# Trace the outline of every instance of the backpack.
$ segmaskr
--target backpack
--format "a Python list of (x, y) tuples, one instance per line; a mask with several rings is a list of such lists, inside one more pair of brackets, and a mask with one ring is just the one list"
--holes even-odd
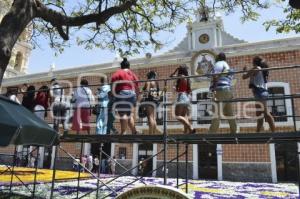
[(143, 118), (147, 117), (147, 104), (143, 103), (142, 104), (142, 100), (141, 103), (139, 105), (138, 110), (138, 114), (139, 118)]
[[(267, 83), (268, 82), (269, 72), (268, 70), (263, 70), (262, 72), (265, 83)], [(263, 69), (269, 68), (267, 64), (265, 62), (261, 62), (260, 67)]]

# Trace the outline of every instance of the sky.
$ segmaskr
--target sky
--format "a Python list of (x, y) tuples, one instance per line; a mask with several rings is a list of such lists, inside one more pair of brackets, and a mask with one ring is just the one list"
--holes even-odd
[[(108, 50), (99, 49), (85, 50), (84, 47), (75, 45), (75, 44), (70, 47), (65, 49), (63, 53), (56, 56), (54, 50), (50, 49), (47, 40), (42, 40), (40, 43), (41, 48), (37, 48), (32, 51), (29, 61), (28, 73), (49, 72), (51, 64), (55, 64), (55, 70), (77, 67), (88, 65), (112, 62), (115, 56), (115, 52)], [(273, 19), (276, 12), (276, 17), (283, 18), (281, 12), (281, 8), (274, 7), (263, 11), (262, 10), (260, 20), (242, 23), (240, 19), (241, 13), (239, 12), (234, 13), (227, 16), (223, 15), (222, 17), (225, 31), (237, 38), (242, 39), (246, 41), (251, 42), (293, 37), (298, 36), (294, 33), (286, 34), (277, 34), (275, 29), (271, 29), (267, 32), (262, 24), (265, 21)], [(163, 38), (168, 38), (170, 42), (159, 51), (154, 54), (161, 54), (173, 48), (185, 37), (186, 31), (186, 24), (181, 24), (176, 29), (174, 33), (166, 33), (159, 35)]]

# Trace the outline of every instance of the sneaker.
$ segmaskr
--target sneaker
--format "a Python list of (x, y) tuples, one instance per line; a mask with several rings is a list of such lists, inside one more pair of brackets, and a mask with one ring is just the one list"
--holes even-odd
[(196, 134), (196, 129), (194, 129), (188, 134)]
[(115, 129), (113, 129), (111, 133), (112, 134), (119, 134), (119, 132)]
[(68, 130), (64, 130), (63, 135), (63, 136), (67, 136), (68, 134)]
[(135, 132), (132, 132), (132, 135), (143, 134), (141, 132), (136, 130)]

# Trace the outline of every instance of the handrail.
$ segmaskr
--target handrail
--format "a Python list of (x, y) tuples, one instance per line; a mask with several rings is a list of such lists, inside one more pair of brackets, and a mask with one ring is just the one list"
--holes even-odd
[[(208, 78), (213, 76), (229, 74), (239, 74), (246, 73), (250, 71), (252, 71), (252, 69), (248, 70), (242, 70), (236, 71), (224, 72), (215, 74), (205, 73), (207, 74), (197, 75), (193, 75), (185, 76), (184, 78), (188, 79), (199, 78), (208, 77)], [(292, 65), (294, 66), (275, 67), (263, 68), (256, 71), (271, 71), (284, 70), (300, 68), (300, 65)], [(155, 79), (151, 79), (151, 81), (160, 82), (167, 81), (171, 81), (179, 79), (183, 78), (182, 77), (178, 77), (174, 76), (174, 77), (165, 78)], [(70, 87), (66, 86), (67, 87), (56, 88), (52, 90), (68, 89), (73, 88), (78, 88), (82, 86), (74, 86)], [(142, 83), (149, 82), (149, 80), (138, 80), (136, 81), (127, 81), (125, 82), (138, 83)], [(34, 91), (30, 91), (30, 93), (42, 91), (47, 91), (51, 90), (50, 88), (48, 89), (43, 89), (39, 90), (37, 89)], [(14, 94), (24, 94), (29, 93), (26, 91), (19, 91)], [(102, 85), (103, 84), (92, 84), (87, 87), (94, 87)], [(117, 84), (117, 82), (115, 83), (106, 83), (110, 85), (114, 84)], [(10, 86), (6, 87), (9, 88)]]

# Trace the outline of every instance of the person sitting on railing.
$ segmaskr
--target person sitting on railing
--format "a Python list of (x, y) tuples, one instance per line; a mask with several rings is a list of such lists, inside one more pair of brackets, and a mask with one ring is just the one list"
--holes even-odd
[(158, 105), (160, 99), (159, 96), (159, 85), (157, 81), (152, 81), (155, 80), (157, 77), (157, 73), (154, 71), (150, 71), (147, 75), (147, 80), (150, 80), (146, 82), (143, 88), (143, 94), (144, 98), (143, 103), (145, 103), (145, 110), (148, 121), (149, 127), (149, 134), (155, 134), (157, 128), (156, 119), (156, 109)]
[(190, 79), (189, 79), (185, 77), (189, 76), (188, 72), (188, 69), (186, 65), (182, 65), (176, 69), (171, 75), (170, 77), (182, 77), (178, 79), (177, 78), (175, 89), (177, 93), (177, 102), (175, 107), (175, 111), (176, 119), (184, 125), (184, 134), (195, 134), (196, 130), (194, 129), (189, 121), (188, 114), (189, 116), (190, 108), (190, 102), (191, 86)]
[(41, 87), (40, 86), (39, 90), (36, 95), (35, 102), (36, 105), (34, 109), (35, 113), (39, 118), (44, 119), (47, 117), (47, 110), (49, 106), (49, 103), (50, 95), (48, 86), (45, 86), (45, 85)]
[[(248, 71), (248, 72), (242, 75), (243, 79), (245, 79), (250, 78), (249, 87), (251, 89), (254, 96), (258, 101), (260, 103), (256, 103), (256, 115), (258, 119), (257, 120), (257, 132), (261, 132), (263, 129), (264, 118), (269, 124), (270, 128), (273, 133), (275, 130), (274, 118), (273, 117), (268, 110), (267, 105), (267, 101), (266, 101), (269, 95), (266, 83), (267, 83), (268, 77), (269, 74), (267, 70), (262, 71), (261, 69), (265, 68), (269, 68), (267, 64), (261, 57), (257, 56), (253, 58), (253, 68)], [(247, 71), (247, 67), (244, 67), (244, 71)]]
[(91, 90), (88, 86), (89, 85), (87, 80), (86, 79), (82, 79), (80, 83), (80, 87), (79, 87), (74, 91), (72, 101), (76, 104), (74, 105), (75, 109), (72, 124), (72, 130), (75, 130), (78, 135), (80, 130), (87, 131), (88, 134), (90, 134), (90, 124), (91, 110), (91, 106), (94, 102), (94, 98), (93, 94)]
[(109, 98), (108, 94), (111, 90), (111, 88), (109, 84), (107, 84), (107, 78), (105, 77), (101, 77), (100, 82), (101, 84), (96, 94), (98, 99), (98, 113), (96, 121), (96, 134), (106, 134), (107, 132), (107, 117), (108, 112), (107, 107), (109, 102)]
[(130, 70), (130, 64), (125, 57), (121, 63), (121, 68), (114, 73), (111, 78), (111, 82), (114, 83), (112, 91), (116, 99), (115, 107), (119, 115), (120, 119), (121, 131), (121, 135), (125, 134), (128, 124), (133, 134), (137, 134), (137, 131), (135, 127), (134, 114), (134, 110), (136, 105), (137, 97), (139, 93), (138, 83), (138, 79), (135, 73)]
[(26, 92), (27, 93), (23, 95), (22, 105), (29, 110), (33, 112), (34, 111), (35, 103), (35, 87), (32, 85), (31, 85), (27, 88)]
[[(213, 94), (214, 101), (230, 100), (233, 99), (232, 86), (232, 74), (230, 74), (230, 68), (226, 60), (226, 55), (223, 53), (219, 53), (216, 58), (216, 63), (215, 63), (211, 73), (212, 75), (212, 80), (210, 89)], [(213, 108), (213, 112), (214, 112), (212, 121), (211, 125), (209, 129), (209, 133), (215, 133), (219, 130), (220, 120), (221, 115), (224, 115), (228, 121), (230, 126), (230, 133), (237, 133), (237, 126), (232, 105), (232, 102), (221, 102), (217, 104), (214, 104)]]

